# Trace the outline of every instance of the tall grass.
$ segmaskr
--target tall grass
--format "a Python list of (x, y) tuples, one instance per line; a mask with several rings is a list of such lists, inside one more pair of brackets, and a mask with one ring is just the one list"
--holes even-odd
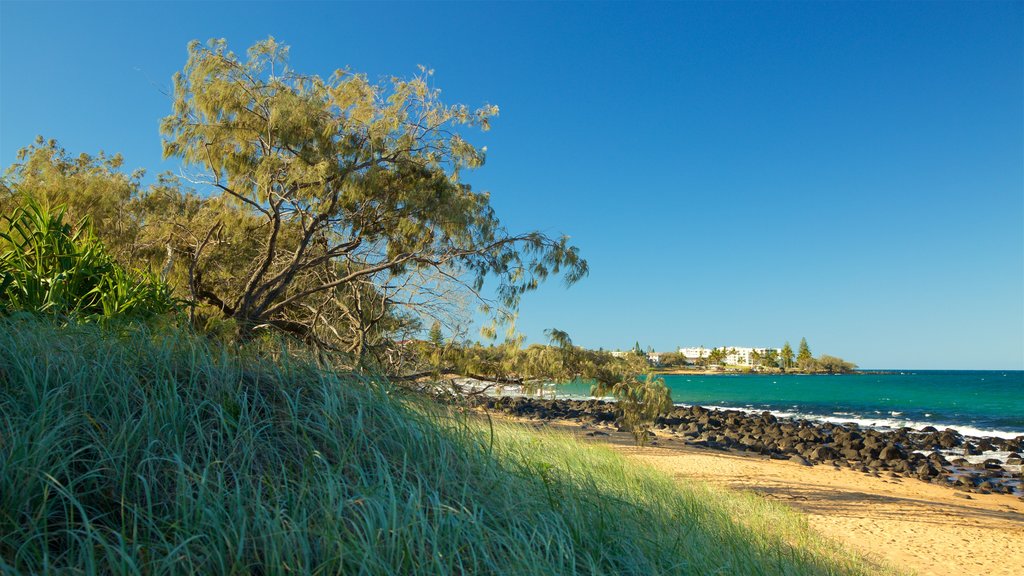
[(400, 395), (379, 380), (329, 372), (287, 355), (272, 361), (228, 351), (181, 332), (122, 331), (116, 335), (95, 325), (58, 327), (20, 315), (0, 321), (0, 568), (9, 573), (212, 574), (840, 574), (869, 572), (857, 559), (814, 537), (796, 515), (761, 500), (726, 495), (698, 486), (681, 488), (668, 479), (629, 464), (611, 452), (579, 444), (570, 438), (508, 426), (494, 427)]

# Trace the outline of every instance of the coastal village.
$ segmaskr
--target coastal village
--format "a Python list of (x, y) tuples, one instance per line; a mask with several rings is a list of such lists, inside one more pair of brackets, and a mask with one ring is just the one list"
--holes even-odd
[[(659, 368), (664, 365), (662, 358), (669, 359), (677, 359), (691, 366), (700, 366), (712, 369), (717, 368), (741, 368), (754, 369), (766, 367), (760, 362), (764, 358), (776, 357), (781, 354), (782, 349), (741, 347), (734, 346), (713, 348), (697, 347), (681, 347), (673, 352), (661, 352), (649, 351), (644, 353), (651, 365)], [(634, 351), (616, 351), (611, 352), (614, 357), (621, 357)], [(721, 362), (713, 363), (719, 356), (720, 351)]]
[(835, 356), (824, 354), (814, 358), (805, 339), (801, 339), (797, 351), (792, 350), (788, 342), (781, 348), (729, 346), (707, 348), (703, 346), (679, 347), (675, 351), (658, 352), (651, 348), (644, 350), (638, 341), (631, 350), (615, 350), (610, 352), (611, 357), (622, 358), (631, 355), (644, 356), (652, 370), (663, 373), (779, 373), (788, 372), (811, 373), (847, 373), (855, 371), (857, 365)]

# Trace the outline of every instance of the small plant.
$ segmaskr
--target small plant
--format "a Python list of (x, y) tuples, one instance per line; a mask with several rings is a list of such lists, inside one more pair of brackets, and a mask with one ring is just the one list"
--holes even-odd
[(170, 312), (176, 308), (176, 302), (166, 284), (151, 274), (126, 270), (113, 259), (93, 233), (87, 219), (73, 227), (64, 221), (64, 208), (58, 208), (52, 211), (32, 200), (0, 219), (0, 316), (21, 311), (89, 321), (103, 320), (118, 317), (146, 317)]
[(613, 386), (610, 391), (615, 398), (622, 413), (622, 422), (624, 427), (633, 434), (637, 444), (641, 446), (645, 445), (649, 438), (649, 430), (656, 418), (672, 409), (671, 395), (662, 378), (649, 372), (643, 379), (633, 378), (624, 378)]

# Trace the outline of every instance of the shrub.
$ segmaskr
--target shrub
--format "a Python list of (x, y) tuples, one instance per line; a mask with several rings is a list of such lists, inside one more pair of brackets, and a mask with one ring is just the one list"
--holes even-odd
[(83, 220), (75, 227), (64, 221), (64, 208), (50, 210), (38, 202), (30, 200), (0, 220), (0, 316), (22, 311), (90, 321), (111, 319), (117, 317), (148, 317), (173, 311), (177, 305), (167, 285), (150, 273), (128, 270), (117, 264), (94, 234), (88, 220)]

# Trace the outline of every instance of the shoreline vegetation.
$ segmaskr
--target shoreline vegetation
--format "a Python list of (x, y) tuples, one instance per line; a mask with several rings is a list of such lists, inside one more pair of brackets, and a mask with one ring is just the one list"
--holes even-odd
[(872, 574), (892, 572), (811, 531), (801, 516), (782, 505), (755, 496), (714, 489), (700, 482), (681, 484), (648, 467), (636, 467), (609, 450), (581, 443), (567, 434), (538, 432), (520, 425), (485, 422), (375, 378), (334, 371), (282, 349), (237, 349), (171, 327), (163, 330), (142, 326), (56, 325), (24, 314), (0, 320), (0, 408), (5, 416), (0, 435), (0, 568), (6, 573), (51, 573), (69, 570), (85, 573), (192, 574), (362, 573), (371, 574), (675, 574)]

